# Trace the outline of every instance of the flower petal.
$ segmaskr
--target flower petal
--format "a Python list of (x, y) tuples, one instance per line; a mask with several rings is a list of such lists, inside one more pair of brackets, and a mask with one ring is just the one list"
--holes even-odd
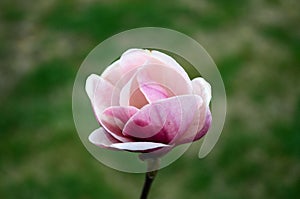
[(163, 99), (170, 97), (179, 95), (192, 94), (192, 88), (191, 81), (185, 79), (175, 70), (169, 67), (163, 65), (153, 64), (147, 64), (137, 71), (137, 81), (139, 85), (140, 90), (141, 90), (148, 101), (150, 103), (154, 102), (158, 100)]
[(138, 84), (137, 81), (137, 75), (138, 71), (136, 71), (135, 74), (133, 74), (129, 81), (125, 84), (121, 90), (120, 94), (120, 98), (119, 103), (121, 106), (133, 106), (139, 108), (143, 107), (145, 105), (149, 103), (140, 89)]
[(200, 95), (203, 99), (205, 104), (208, 106), (211, 99), (211, 87), (209, 83), (207, 81), (200, 77), (199, 77), (192, 80), (192, 83), (194, 94)]
[(187, 74), (184, 70), (173, 58), (157, 51), (152, 51), (140, 49), (130, 49), (123, 53), (120, 59), (120, 66), (123, 74), (120, 79), (117, 87), (121, 89), (120, 105), (125, 106), (132, 105), (139, 108), (148, 103), (151, 103), (155, 101), (177, 95), (192, 94), (192, 84)]
[(119, 143), (119, 141), (114, 138), (107, 132), (101, 127), (95, 130), (90, 134), (88, 138), (91, 143), (100, 147), (105, 148), (109, 148), (110, 145), (115, 143)]
[(189, 77), (184, 69), (177, 63), (175, 59), (174, 59), (170, 56), (164, 53), (154, 50), (151, 52), (152, 57), (156, 58), (156, 59), (170, 67), (171, 67), (177, 71), (186, 81), (189, 80), (190, 80)]
[(141, 49), (130, 49), (126, 51), (125, 51), (120, 58), (120, 64), (123, 72), (127, 72), (135, 69), (140, 66), (141, 66), (148, 61), (150, 57), (148, 53), (149, 51)]
[(211, 88), (209, 83), (204, 80), (204, 79), (199, 77), (192, 80), (193, 90), (194, 88), (194, 93), (202, 97), (204, 103), (203, 104), (198, 110), (193, 122), (194, 126), (198, 126), (196, 132), (194, 129), (190, 130), (189, 130), (176, 140), (176, 144), (182, 144), (192, 142), (197, 140), (204, 136), (207, 132), (211, 124), (211, 119), (212, 121), (209, 105), (211, 97)]
[(120, 78), (123, 74), (121, 70), (120, 63), (120, 61), (118, 60), (114, 62), (109, 66), (105, 69), (101, 75), (101, 77), (105, 79), (113, 85), (114, 85), (118, 82)]
[(101, 127), (92, 132), (89, 136), (89, 141), (93, 144), (102, 148), (106, 148), (118, 150), (123, 150), (137, 152), (142, 152), (151, 150), (155, 149), (159, 149), (163, 147), (169, 147), (169, 145), (164, 144), (160, 143), (148, 142), (131, 142), (121, 143), (113, 137)]
[(145, 70), (143, 73), (143, 69), (148, 67), (150, 66), (145, 66), (145, 67), (139, 70), (137, 74), (138, 82), (139, 85), (138, 86), (141, 91), (149, 103), (162, 99), (164, 99), (174, 95), (171, 91), (169, 91), (162, 85), (157, 82), (155, 82)]
[(169, 92), (164, 88), (165, 87), (156, 83), (142, 83), (140, 87), (140, 89), (143, 95), (148, 102), (154, 102), (158, 100), (168, 98), (169, 94)]
[(116, 105), (117, 102), (115, 102), (114, 98), (118, 99), (119, 91), (111, 84), (106, 80), (99, 76), (94, 74), (92, 74), (87, 78), (86, 82), (85, 89), (89, 97), (93, 107), (95, 114), (99, 121), (99, 118), (100, 115), (104, 109), (113, 105)]
[(169, 145), (164, 144), (160, 143), (150, 142), (127, 142), (125, 143), (119, 143), (111, 144), (110, 147), (113, 148), (121, 150), (132, 151), (139, 152), (143, 152), (148, 150), (157, 149), (164, 147), (169, 147)]
[[(211, 115), (210, 111), (208, 110), (203, 113), (201, 113), (201, 108), (198, 113), (198, 114), (197, 118), (196, 116), (193, 122), (195, 127), (197, 127), (196, 131), (195, 132), (195, 128), (187, 130), (185, 134), (184, 134), (176, 140), (176, 145), (188, 143), (198, 140), (204, 136), (208, 131), (209, 127), (210, 127), (212, 118)], [(203, 105), (202, 109), (205, 108), (205, 105)]]
[(113, 106), (115, 107), (110, 107), (104, 110), (105, 111), (101, 114), (100, 121), (101, 125), (105, 128), (105, 130), (109, 133), (116, 139), (122, 142), (129, 142), (133, 140), (131, 139), (126, 137), (122, 134), (122, 130), (129, 119), (130, 118), (138, 111), (138, 109), (134, 107), (127, 107)]
[(202, 100), (200, 96), (194, 95), (183, 95), (181, 96), (177, 96), (158, 101), (154, 103), (144, 106), (141, 110), (131, 117), (125, 125), (123, 130), (123, 134), (133, 137), (135, 139), (142, 141), (148, 141), (169, 144), (174, 138), (183, 133), (188, 129), (194, 118), (197, 108), (202, 104)]
[(193, 141), (199, 140), (201, 138), (207, 133), (211, 125), (212, 119), (212, 117), (210, 111), (208, 110), (205, 122), (203, 126), (201, 127), (203, 128), (199, 128), (198, 131), (198, 132), (194, 138)]
[(119, 102), (120, 106), (129, 106), (130, 104), (130, 97), (132, 93), (132, 89), (133, 85), (134, 82), (136, 86), (136, 74), (134, 74), (129, 80), (122, 88), (120, 92), (120, 98)]
[(136, 68), (145, 64), (161, 64), (171, 68), (177, 71), (186, 81), (190, 79), (189, 78), (187, 74), (183, 68), (177, 63), (175, 59), (174, 59), (170, 56), (164, 53), (154, 50), (140, 49), (132, 48), (134, 49), (130, 49), (123, 53), (120, 59), (120, 61), (122, 68), (123, 72), (125, 72)]
[(121, 90), (120, 94), (120, 98), (119, 102), (121, 106), (134, 106), (138, 108), (140, 108), (147, 104), (149, 104), (148, 103), (145, 97), (138, 86), (138, 84), (136, 79), (137, 71), (123, 87)]

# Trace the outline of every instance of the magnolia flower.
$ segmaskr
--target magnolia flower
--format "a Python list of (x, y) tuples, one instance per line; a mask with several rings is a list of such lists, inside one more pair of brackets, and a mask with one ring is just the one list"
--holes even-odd
[(174, 59), (167, 55), (156, 50), (128, 49), (118, 60), (113, 63), (103, 72), (101, 76), (94, 74), (90, 75), (87, 79), (85, 88), (92, 105), (96, 118), (102, 127), (95, 130), (90, 134), (89, 139), (90, 142), (100, 147), (110, 149), (145, 153), (159, 151), (163, 154), (170, 150), (177, 145), (188, 143), (198, 140), (206, 134), (211, 124), (211, 113), (209, 107), (211, 96), (211, 89), (210, 84), (200, 77), (190, 80), (187, 74), (184, 70)]

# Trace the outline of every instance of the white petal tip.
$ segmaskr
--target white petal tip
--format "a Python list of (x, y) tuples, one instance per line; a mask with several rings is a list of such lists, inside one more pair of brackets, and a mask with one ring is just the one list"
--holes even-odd
[(168, 147), (169, 145), (164, 144), (160, 143), (148, 142), (129, 142), (125, 143), (116, 143), (109, 146), (112, 148), (118, 149), (120, 150), (137, 151), (145, 151), (147, 150), (160, 148), (164, 147)]

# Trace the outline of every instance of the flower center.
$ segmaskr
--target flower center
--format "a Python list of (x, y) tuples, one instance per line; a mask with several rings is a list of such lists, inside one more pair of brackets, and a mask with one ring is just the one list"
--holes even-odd
[(136, 89), (132, 94), (130, 97), (129, 104), (131, 106), (133, 106), (140, 109), (141, 108), (147, 104), (148, 104), (148, 102), (143, 94), (140, 90), (141, 89)]

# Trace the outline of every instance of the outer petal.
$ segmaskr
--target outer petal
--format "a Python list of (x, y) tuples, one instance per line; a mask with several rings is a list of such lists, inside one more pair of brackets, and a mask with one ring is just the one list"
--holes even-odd
[(116, 81), (117, 82), (121, 79), (124, 74), (129, 72), (133, 70), (134, 71), (138, 69), (140, 67), (146, 64), (157, 64), (164, 65), (177, 71), (182, 77), (184, 79), (188, 82), (189, 78), (187, 74), (181, 66), (171, 57), (165, 54), (155, 50), (151, 51), (142, 49), (133, 49), (135, 48), (127, 50), (123, 53), (119, 60), (118, 60), (114, 62), (102, 73), (101, 77), (102, 77), (108, 81), (113, 85), (116, 85)]
[(131, 139), (126, 137), (122, 134), (122, 130), (129, 119), (131, 117), (139, 110), (134, 107), (121, 107), (113, 106), (115, 107), (110, 107), (104, 110), (105, 111), (101, 114), (100, 121), (101, 125), (105, 128), (105, 130), (111, 134), (114, 138), (122, 142), (129, 142), (133, 140)]
[(208, 106), (211, 99), (211, 87), (209, 83), (207, 81), (200, 77), (193, 79), (192, 82), (193, 90), (195, 94), (200, 95), (203, 99), (206, 105)]
[[(209, 105), (211, 97), (211, 88), (209, 83), (207, 82), (202, 78), (194, 78), (192, 82), (193, 87), (194, 91), (193, 92), (197, 95), (201, 96), (203, 100), (204, 103), (198, 109), (196, 115), (192, 124), (188, 130), (180, 137), (176, 138), (175, 142), (176, 142), (177, 145), (180, 144), (191, 142), (199, 139), (206, 134), (211, 123), (211, 115), (209, 107)], [(197, 125), (197, 129), (193, 128)]]
[(142, 141), (149, 141), (161, 143), (170, 143), (176, 137), (184, 133), (188, 129), (194, 118), (196, 111), (202, 102), (201, 97), (196, 95), (182, 95), (158, 101), (154, 103), (147, 105), (129, 119), (125, 126), (123, 130), (123, 134), (131, 136), (135, 139)]
[(128, 142), (126, 143), (116, 143), (109, 146), (112, 148), (113, 148), (121, 150), (131, 151), (138, 152), (142, 152), (155, 149), (159, 149), (163, 147), (169, 147), (169, 145), (164, 144), (160, 143), (150, 142)]
[(145, 64), (161, 64), (171, 68), (175, 70), (188, 82), (189, 78), (187, 74), (183, 68), (171, 57), (164, 53), (154, 50), (134, 49), (130, 49), (125, 52), (121, 55), (120, 61), (124, 73), (125, 72), (134, 69)]
[(208, 110), (206, 115), (205, 116), (205, 112), (201, 114), (201, 112), (200, 111), (197, 113), (201, 115), (198, 115), (193, 122), (195, 126), (198, 125), (197, 129), (195, 131), (195, 128), (187, 130), (185, 134), (184, 134), (175, 141), (176, 143), (176, 145), (188, 143), (198, 140), (204, 136), (208, 131), (211, 124), (212, 119), (210, 111)]
[(88, 138), (91, 143), (100, 147), (105, 148), (109, 148), (110, 145), (115, 143), (119, 143), (119, 141), (114, 138), (107, 132), (101, 127), (95, 130), (90, 134)]
[(196, 78), (192, 80), (193, 90), (194, 88), (194, 93), (202, 97), (204, 102), (203, 106), (202, 106), (197, 110), (197, 114), (193, 122), (194, 126), (198, 125), (196, 132), (195, 129), (190, 130), (190, 129), (186, 131), (183, 136), (179, 137), (175, 141), (177, 145), (192, 142), (197, 140), (204, 136), (207, 132), (211, 124), (211, 119), (212, 121), (211, 114), (209, 109), (209, 105), (211, 97), (211, 87), (209, 83), (207, 82), (202, 78)]
[(160, 143), (148, 142), (133, 142), (121, 143), (117, 140), (114, 138), (107, 132), (102, 128), (100, 128), (93, 131), (88, 138), (91, 143), (102, 148), (106, 148), (118, 150), (123, 150), (137, 152), (143, 152), (156, 149), (160, 149), (164, 147), (169, 147), (169, 145), (164, 144)]
[(118, 82), (120, 78), (123, 74), (121, 70), (120, 63), (120, 61), (118, 60), (114, 62), (104, 70), (101, 76), (101, 77), (105, 79), (113, 85), (114, 85)]
[(115, 87), (106, 80), (99, 76), (94, 74), (92, 74), (87, 78), (85, 88), (88, 95), (92, 104), (94, 111), (98, 120), (100, 115), (104, 109), (113, 105), (117, 105), (114, 103), (116, 103), (114, 99), (115, 97), (118, 98), (119, 92)]
[(208, 113), (207, 113), (205, 122), (203, 127), (198, 129), (198, 131), (193, 141), (199, 140), (201, 138), (207, 133), (211, 125), (212, 119), (212, 117), (210, 112), (208, 109)]
[(121, 88), (126, 84), (136, 71), (138, 67), (142, 66), (148, 60), (150, 56), (148, 55), (146, 50), (138, 49), (130, 49), (126, 51), (125, 51), (120, 58), (120, 59), (114, 62), (102, 73), (101, 77), (102, 77), (108, 81), (113, 85), (119, 88)]
[(151, 53), (152, 57), (156, 58), (156, 59), (170, 67), (171, 67), (177, 71), (186, 81), (189, 80), (190, 80), (189, 77), (183, 68), (170, 56), (161, 52), (153, 50)]
[(144, 65), (150, 58), (149, 51), (140, 49), (129, 49), (123, 53), (120, 59), (120, 64), (123, 72), (127, 72), (135, 69), (140, 66)]

